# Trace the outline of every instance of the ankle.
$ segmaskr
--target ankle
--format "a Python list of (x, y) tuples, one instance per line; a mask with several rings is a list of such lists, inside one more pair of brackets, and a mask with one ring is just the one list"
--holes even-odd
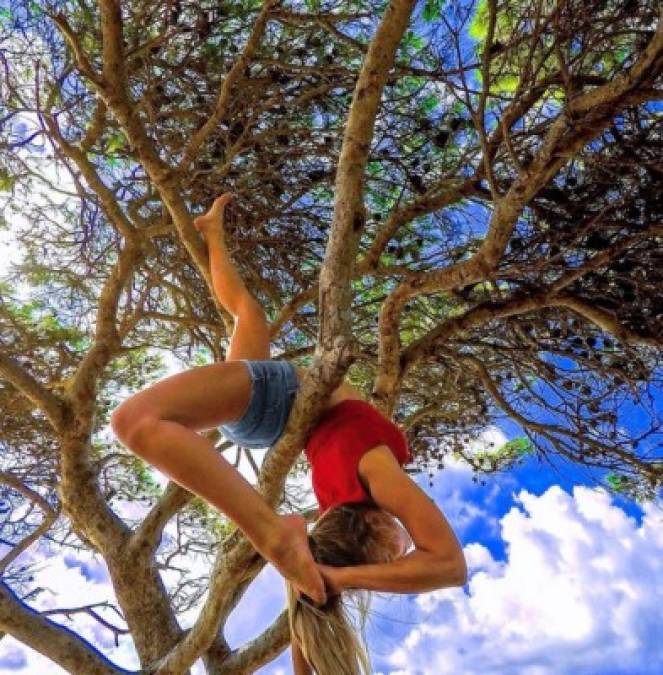
[(286, 554), (290, 538), (289, 533), (280, 523), (279, 525), (271, 530), (265, 541), (264, 546), (265, 549), (269, 554), (271, 558), (278, 559), (282, 557)]
[(290, 555), (292, 551), (292, 547), (296, 537), (292, 527), (288, 523), (291, 516), (277, 514), (278, 519), (278, 523), (271, 528), (268, 538), (265, 543), (265, 548), (269, 553), (270, 557), (275, 560), (280, 560)]
[(274, 522), (267, 526), (259, 532), (253, 532), (250, 538), (253, 546), (266, 560), (272, 561), (280, 558), (284, 555), (287, 548), (287, 533), (280, 520)]
[(203, 231), (203, 235), (208, 245), (212, 244), (216, 245), (225, 246), (224, 232), (222, 227), (208, 227)]

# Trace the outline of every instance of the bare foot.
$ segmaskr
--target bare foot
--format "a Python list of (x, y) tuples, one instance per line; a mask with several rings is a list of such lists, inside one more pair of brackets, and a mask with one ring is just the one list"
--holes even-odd
[(193, 220), (194, 227), (204, 234), (211, 230), (216, 230), (223, 231), (224, 213), (224, 209), (227, 204), (235, 198), (233, 192), (226, 192), (214, 200), (212, 207), (204, 214), (198, 217)]
[(296, 589), (310, 597), (313, 601), (321, 605), (326, 602), (325, 582), (313, 558), (308, 542), (308, 537), (305, 518), (300, 515), (290, 514), (282, 516), (285, 534), (280, 545), (275, 548), (274, 553), (270, 560), (280, 573), (294, 585)]

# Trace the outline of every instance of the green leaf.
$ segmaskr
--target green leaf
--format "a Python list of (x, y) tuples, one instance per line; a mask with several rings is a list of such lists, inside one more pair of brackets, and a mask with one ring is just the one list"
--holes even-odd
[(513, 439), (504, 444), (497, 452), (497, 454), (516, 454), (521, 456), (528, 453), (533, 452), (534, 449), (530, 440), (524, 437), (518, 437), (520, 438)]
[(378, 161), (370, 161), (367, 165), (367, 172), (372, 176), (376, 176), (384, 174), (382, 163)]
[(433, 94), (429, 94), (423, 99), (421, 107), (423, 111), (427, 113), (432, 111), (439, 105), (439, 101), (437, 97)]
[(622, 476), (615, 474), (611, 473), (606, 475), (606, 480), (611, 486), (614, 490), (618, 491), (623, 488), (624, 481)]
[(426, 0), (426, 2), (422, 14), (422, 18), (427, 22), (433, 21), (435, 19), (440, 17), (443, 0)]
[(120, 132), (111, 136), (107, 144), (107, 152), (113, 152), (125, 146), (126, 138), (122, 132)]
[(159, 486), (158, 482), (154, 478), (152, 471), (146, 464), (147, 463), (142, 462), (140, 467), (136, 473), (136, 477), (139, 483), (143, 488), (148, 489), (153, 489)]
[(206, 365), (210, 363), (210, 359), (208, 354), (205, 349), (200, 349), (195, 352), (193, 359), (193, 366), (202, 366)]
[(491, 93), (512, 93), (516, 91), (519, 81), (519, 77), (515, 75), (508, 75), (501, 78), (493, 84), (491, 86)]
[(5, 169), (0, 169), (0, 192), (11, 192), (17, 180), (17, 177), (9, 174)]
[(621, 48), (616, 51), (614, 55), (619, 64), (621, 64), (625, 61), (629, 54), (629, 50), (626, 48)]
[(412, 30), (408, 30), (405, 35), (403, 42), (403, 46), (406, 50), (409, 46), (415, 49), (415, 50), (419, 50), (423, 48), (424, 44), (424, 40), (420, 37), (416, 36)]
[(470, 37), (471, 37), (478, 41), (482, 41), (487, 37), (489, 14), (487, 0), (479, 0), (474, 16), (471, 21), (468, 30)]

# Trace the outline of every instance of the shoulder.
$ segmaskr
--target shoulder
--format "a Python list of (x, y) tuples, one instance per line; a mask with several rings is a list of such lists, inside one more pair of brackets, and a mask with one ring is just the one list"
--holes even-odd
[(394, 472), (400, 472), (405, 473), (395, 456), (391, 448), (385, 444), (373, 447), (362, 455), (359, 461), (357, 469), (360, 477), (365, 484), (370, 488), (371, 481), (378, 480), (382, 480), (390, 474)]
[(372, 500), (381, 508), (402, 520), (411, 506), (412, 486), (416, 486), (397, 460), (392, 449), (386, 443), (374, 447), (362, 455), (357, 466), (357, 474), (366, 491)]

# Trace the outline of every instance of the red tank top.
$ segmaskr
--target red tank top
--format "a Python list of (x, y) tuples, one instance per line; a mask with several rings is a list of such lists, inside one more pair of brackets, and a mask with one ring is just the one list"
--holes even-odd
[(379, 445), (389, 445), (401, 466), (412, 461), (406, 437), (400, 428), (365, 400), (346, 399), (325, 411), (307, 440), (305, 454), (312, 467), (312, 486), (320, 507), (320, 515), (330, 508), (343, 503), (372, 501), (358, 477), (358, 463), (364, 453)]

